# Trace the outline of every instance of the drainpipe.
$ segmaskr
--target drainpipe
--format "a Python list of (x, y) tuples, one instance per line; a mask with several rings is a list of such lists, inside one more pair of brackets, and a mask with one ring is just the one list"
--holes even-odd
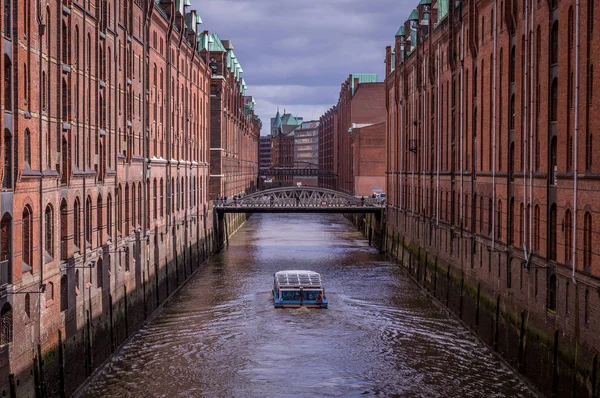
[(572, 277), (573, 283), (576, 283), (576, 275), (575, 277), (576, 266), (577, 222), (577, 208), (578, 172), (578, 131), (579, 109), (579, 31), (580, 1), (576, 0), (576, 11), (575, 34), (576, 40), (575, 53), (575, 100), (574, 104), (575, 108), (574, 125), (574, 145), (573, 149), (574, 175), (574, 209), (573, 226), (572, 265)]
[(426, 135), (427, 127), (426, 104), (426, 64), (426, 60), (423, 56), (422, 74), (423, 84), (422, 91), (423, 89), (423, 111), (422, 115), (423, 119), (422, 128), (423, 143), (422, 150), (422, 179), (423, 177), (421, 192), (421, 211), (423, 211), (422, 216), (425, 217), (424, 209), (425, 201), (426, 172), (426, 158), (427, 150), (426, 152), (427, 142), (427, 133)]
[(460, 94), (460, 196), (459, 200), (460, 206), (459, 212), (460, 216), (461, 231), (463, 228), (463, 184), (464, 182), (463, 177), (464, 165), (463, 154), (464, 148), (463, 144), (464, 128), (463, 120), (464, 116), (464, 24), (461, 24), (461, 55)]
[[(529, 252), (528, 245), (526, 241), (527, 217), (526, 215), (527, 203), (527, 194), (526, 196), (527, 188), (527, 164), (528, 160), (525, 156), (528, 143), (527, 138), (527, 125), (523, 119), (522, 123), (523, 145), (522, 149), (523, 153), (523, 213), (521, 216), (523, 219), (523, 226), (522, 236), (524, 257), (527, 262), (530, 254)], [(528, 53), (529, 31), (528, 27), (529, 21), (528, 17), (529, 13), (529, 6), (526, 0), (525, 13), (525, 30), (524, 57), (525, 65), (523, 66), (525, 75), (524, 78), (524, 83), (528, 81), (529, 77), (528, 68)], [(526, 118), (528, 114), (528, 91), (523, 87), (524, 96), (523, 100), (524, 108), (524, 112), (523, 114)]]
[[(412, 116), (412, 126), (411, 130), (412, 132), (411, 136), (411, 140), (414, 144), (415, 136), (416, 113), (415, 100), (415, 88), (416, 90), (415, 77), (416, 71), (414, 67), (412, 69)], [(416, 150), (411, 158), (412, 179), (411, 206), (411, 211), (414, 218), (415, 211), (415, 185), (414, 187), (415, 179), (415, 169), (416, 161), (415, 163)], [(408, 149), (412, 149), (410, 145)]]
[[(399, 127), (398, 131), (399, 133), (400, 155), (400, 159), (399, 170), (400, 174), (399, 195), (399, 208), (401, 212), (403, 209), (403, 198), (404, 192), (403, 190), (404, 180), (403, 159), (404, 161), (403, 145), (405, 138), (405, 134), (401, 134), (404, 132), (403, 117), (404, 104), (403, 100), (400, 100), (399, 108)], [(405, 87), (403, 87), (398, 94), (400, 96)], [(403, 74), (404, 72), (403, 68), (402, 70)]]
[[(533, 147), (534, 145), (533, 136), (534, 102), (534, 78), (533, 80), (534, 72), (534, 65), (533, 36), (529, 35), (531, 39), (529, 43), (530, 53), (529, 52), (530, 60), (530, 110), (529, 108), (530, 115), (529, 119), (530, 123), (529, 139), (530, 139), (530, 159), (529, 198), (530, 207), (529, 210), (529, 243), (530, 251), (533, 247), (533, 216), (532, 212), (533, 204), (533, 171), (534, 167), (533, 163), (534, 159)], [(534, 22), (534, 15), (535, 7), (531, 7), (530, 32), (533, 32)]]
[(492, 211), (492, 225), (491, 229), (492, 241), (492, 251), (495, 247), (495, 222), (496, 196), (497, 198), (496, 189), (496, 113), (497, 83), (496, 69), (497, 61), (497, 2), (494, 2), (494, 32), (493, 55), (493, 118), (492, 116), (493, 124), (493, 150), (492, 173), (493, 196), (492, 201), (492, 208), (488, 211)]
[(440, 154), (441, 150), (440, 145), (440, 88), (440, 44), (438, 44), (437, 65), (437, 116), (437, 139), (436, 137), (437, 145), (437, 159), (436, 163), (437, 167), (436, 186), (436, 226), (439, 226), (439, 200), (440, 172)]
[[(42, 81), (42, 52), (43, 38), (45, 31), (45, 25), (41, 14), (42, 10), (40, 1), (38, 0), (37, 3), (37, 16), (39, 39), (39, 50), (38, 75), (39, 81)], [(43, 168), (43, 157), (41, 148), (43, 148), (42, 127), (42, 100), (43, 94), (38, 96), (38, 106), (39, 146), (39, 154), (40, 170)], [(40, 239), (43, 239), (43, 217), (45, 213), (43, 205), (43, 179), (41, 177), (39, 187), (40, 219), (39, 227), (40, 231)], [(42, 294), (38, 294), (38, 344), (41, 344), (41, 327), (42, 322), (41, 318), (42, 312), (41, 306), (42, 300), (41, 298)], [(40, 255), (40, 267), (39, 271), (40, 283), (40, 287), (44, 280), (44, 251), (42, 248)], [(40, 89), (43, 91), (47, 88), (43, 87)], [(32, 101), (30, 97), (28, 101)], [(12, 178), (14, 182), (13, 176), (9, 176)], [(60, 255), (60, 247), (59, 249), (59, 257)]]
[(464, 165), (464, 153), (463, 138), (465, 133), (464, 126), (464, 115), (465, 99), (464, 95), (465, 91), (465, 23), (461, 24), (460, 43), (460, 211), (460, 219), (461, 231), (463, 228), (463, 221), (464, 217), (463, 210), (464, 205), (463, 202), (463, 187), (464, 181), (463, 172), (465, 168)]

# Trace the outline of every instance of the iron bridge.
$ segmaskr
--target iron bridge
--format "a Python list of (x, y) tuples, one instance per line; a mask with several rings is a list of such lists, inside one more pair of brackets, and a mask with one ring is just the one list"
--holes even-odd
[(377, 198), (360, 198), (335, 190), (313, 187), (280, 187), (272, 189), (264, 190), (236, 199), (218, 200), (214, 202), (214, 210), (220, 213), (380, 213), (386, 205)]

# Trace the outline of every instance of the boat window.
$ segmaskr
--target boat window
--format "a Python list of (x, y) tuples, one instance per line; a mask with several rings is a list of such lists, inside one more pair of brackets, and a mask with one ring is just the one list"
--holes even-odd
[(298, 291), (282, 291), (282, 300), (295, 300), (299, 301), (300, 299), (300, 292)]
[(320, 291), (303, 291), (303, 300), (316, 300), (317, 295), (321, 293)]

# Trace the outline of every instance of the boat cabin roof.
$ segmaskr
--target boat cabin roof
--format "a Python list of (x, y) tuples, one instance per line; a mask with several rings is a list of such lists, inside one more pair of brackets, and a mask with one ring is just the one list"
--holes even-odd
[(306, 270), (284, 270), (275, 273), (275, 278), (279, 287), (305, 287), (320, 288), (322, 287), (322, 283), (320, 274), (312, 271)]

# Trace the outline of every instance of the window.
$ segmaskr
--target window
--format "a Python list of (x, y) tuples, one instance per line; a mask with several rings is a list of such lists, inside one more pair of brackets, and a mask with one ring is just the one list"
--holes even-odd
[(86, 199), (85, 220), (85, 239), (88, 244), (91, 245), (92, 239), (92, 204), (91, 199), (88, 195), (87, 201)]
[(60, 230), (61, 244), (60, 248), (61, 252), (61, 259), (67, 259), (68, 231), (68, 221), (67, 204), (65, 200), (61, 201), (60, 214), (60, 224), (61, 232)]
[(32, 256), (32, 246), (33, 242), (32, 229), (32, 225), (33, 219), (32, 212), (29, 206), (26, 206), (23, 211), (22, 218), (22, 252), (23, 272), (28, 272), (32, 270), (33, 259)]
[(101, 246), (103, 243), (103, 206), (102, 197), (103, 196), (99, 195), (97, 201), (97, 222), (98, 242), (98, 246)]
[(103, 288), (104, 270), (102, 258), (99, 258), (96, 264), (97, 280), (97, 287), (99, 288)]
[(60, 311), (64, 311), (68, 309), (68, 291), (69, 293), (68, 284), (68, 276), (64, 274), (61, 278), (60, 287), (61, 294), (60, 299), (61, 304), (60, 305)]
[(5, 111), (12, 111), (12, 64), (10, 58), (5, 53), (4, 60), (4, 107)]
[(76, 198), (74, 205), (73, 223), (74, 223), (73, 231), (74, 237), (75, 252), (79, 252), (81, 246), (80, 233), (80, 203), (78, 198)]
[(125, 194), (124, 198), (125, 204), (125, 235), (129, 235), (129, 229), (130, 209), (130, 201), (129, 186), (130, 185), (126, 184), (125, 189)]
[(45, 246), (46, 252), (51, 256), (49, 257), (54, 257), (54, 249), (53, 238), (54, 234), (53, 221), (53, 210), (51, 205), (47, 205), (45, 212)]
[(593, 102), (594, 81), (593, 78), (593, 65), (590, 65), (588, 69), (587, 81), (587, 85), (588, 103), (590, 106)]
[(7, 38), (11, 38), (12, 34), (12, 9), (11, 0), (4, 0), (4, 19), (3, 23), (4, 29), (4, 34)]
[(557, 159), (557, 140), (556, 136), (554, 136), (551, 141), (550, 156), (550, 170), (549, 175), (550, 179), (549, 183), (552, 185), (556, 185)]
[(160, 205), (159, 203), (160, 211), (160, 216), (162, 217), (164, 216), (163, 203), (163, 193), (164, 191), (163, 180), (161, 177), (160, 183), (160, 187), (159, 191), (160, 195)]
[(493, 213), (492, 204), (492, 200), (493, 199), (489, 198), (488, 203), (488, 233), (491, 237), (492, 231), (492, 217)]
[(7, 189), (12, 189), (13, 180), (12, 177), (12, 143), (12, 139), (10, 131), (6, 128), (4, 131), (4, 174), (2, 182), (2, 188)]
[(0, 346), (8, 344), (12, 342), (12, 337), (13, 333), (12, 326), (13, 313), (11, 305), (7, 301), (3, 306), (0, 312)]
[(107, 235), (111, 237), (112, 227), (112, 199), (110, 193), (107, 198)]
[(572, 259), (572, 218), (571, 213), (568, 208), (565, 213), (564, 233), (564, 237), (565, 241), (564, 244), (565, 254), (564, 252), (565, 263), (570, 264)]
[(157, 206), (157, 181), (155, 177), (153, 184), (153, 216), (156, 221), (158, 215)]
[(31, 140), (30, 133), (29, 129), (26, 129), (24, 135), (24, 156), (25, 168), (31, 168)]
[(519, 229), (518, 234), (519, 232), (519, 242), (521, 247), (525, 244), (524, 239), (524, 206), (523, 202), (520, 203), (519, 212)]
[(591, 214), (588, 210), (584, 216), (584, 222), (583, 245), (583, 261), (584, 269), (587, 273), (591, 271), (592, 259), (592, 218)]
[(552, 261), (556, 261), (556, 252), (557, 218), (557, 211), (556, 204), (552, 204), (550, 211), (549, 220), (550, 225), (549, 226), (549, 231), (548, 254), (548, 259)]
[(558, 43), (559, 39), (558, 32), (558, 21), (557, 21), (553, 24), (551, 32), (550, 49), (550, 65), (554, 65), (558, 63)]
[(509, 83), (512, 83), (511, 84), (515, 82), (515, 74), (516, 50), (514, 44), (511, 48), (510, 52), (509, 69)]
[(570, 50), (573, 46), (573, 41), (574, 43), (573, 36), (574, 31), (573, 10), (573, 6), (569, 7), (568, 16), (568, 46)]

